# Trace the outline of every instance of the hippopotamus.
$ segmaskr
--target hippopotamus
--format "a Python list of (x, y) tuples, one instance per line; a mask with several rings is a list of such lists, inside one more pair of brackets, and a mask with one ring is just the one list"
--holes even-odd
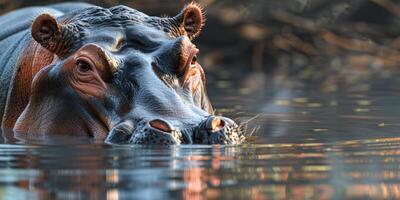
[(205, 22), (204, 13), (199, 5), (192, 3), (188, 4), (175, 17), (164, 17), (150, 16), (132, 8), (122, 5), (106, 8), (84, 3), (52, 4), (45, 7), (28, 7), (5, 14), (0, 17), (0, 65), (0, 106), (1, 124), (3, 129), (12, 130), (15, 138), (28, 138), (58, 136), (81, 136), (116, 144), (170, 145), (177, 144), (241, 144), (245, 139), (244, 126), (238, 124), (226, 117), (213, 115), (214, 111), (207, 94), (205, 74), (197, 59), (199, 50), (192, 41), (200, 32)]

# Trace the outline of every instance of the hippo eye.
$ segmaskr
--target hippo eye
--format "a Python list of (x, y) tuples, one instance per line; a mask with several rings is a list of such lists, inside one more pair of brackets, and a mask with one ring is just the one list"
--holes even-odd
[(82, 72), (87, 72), (91, 70), (92, 70), (92, 69), (91, 65), (86, 61), (81, 59), (79, 61), (78, 59), (76, 64), (77, 66), (79, 71)]

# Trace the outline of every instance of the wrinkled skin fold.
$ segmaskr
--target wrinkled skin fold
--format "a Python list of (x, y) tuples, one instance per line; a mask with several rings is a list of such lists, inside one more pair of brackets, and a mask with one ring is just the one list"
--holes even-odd
[(213, 109), (207, 95), (205, 84), (206, 80), (204, 71), (197, 61), (199, 51), (192, 41), (200, 32), (204, 24), (203, 12), (197, 4), (188, 4), (177, 16), (163, 18), (150, 16), (128, 7), (118, 6), (106, 9), (94, 6), (88, 6), (56, 17), (46, 12), (39, 14), (32, 22), (30, 36), (32, 40), (31, 45), (38, 45), (54, 58), (34, 74), (31, 82), (28, 99), (16, 118), (9, 117), (8, 124), (12, 125), (15, 133), (20, 136), (32, 134), (86, 136), (102, 140), (114, 144), (151, 144), (160, 145), (183, 144), (240, 144), (245, 140), (244, 125), (237, 125), (232, 119), (213, 115)]

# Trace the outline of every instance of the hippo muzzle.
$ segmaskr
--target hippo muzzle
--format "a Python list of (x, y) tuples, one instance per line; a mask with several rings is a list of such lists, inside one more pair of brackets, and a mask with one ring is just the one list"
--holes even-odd
[(176, 128), (164, 120), (157, 119), (145, 122), (146, 121), (141, 121), (135, 125), (132, 121), (126, 121), (119, 124), (112, 129), (106, 140), (107, 143), (118, 144), (142, 144), (146, 145), (153, 144), (171, 145), (178, 144), (239, 144), (245, 140), (243, 129), (230, 119), (225, 117), (209, 116), (196, 126), (195, 127), (180, 129)]

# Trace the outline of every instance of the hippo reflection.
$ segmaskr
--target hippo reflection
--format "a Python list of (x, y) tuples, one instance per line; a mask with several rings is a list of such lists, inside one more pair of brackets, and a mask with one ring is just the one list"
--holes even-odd
[(86, 136), (104, 140), (109, 143), (152, 144), (235, 144), (243, 142), (245, 138), (243, 127), (238, 125), (230, 119), (213, 115), (213, 109), (206, 94), (204, 72), (197, 60), (198, 48), (190, 41), (198, 35), (204, 23), (203, 11), (195, 4), (188, 4), (177, 16), (170, 18), (153, 17), (124, 6), (118, 6), (107, 9), (86, 4), (58, 4), (40, 8), (26, 8), (1, 16), (0, 21), (1, 27), (9, 27), (0, 31), (2, 77), (1, 94), (2, 127), (12, 128), (17, 135), (32, 134)]

